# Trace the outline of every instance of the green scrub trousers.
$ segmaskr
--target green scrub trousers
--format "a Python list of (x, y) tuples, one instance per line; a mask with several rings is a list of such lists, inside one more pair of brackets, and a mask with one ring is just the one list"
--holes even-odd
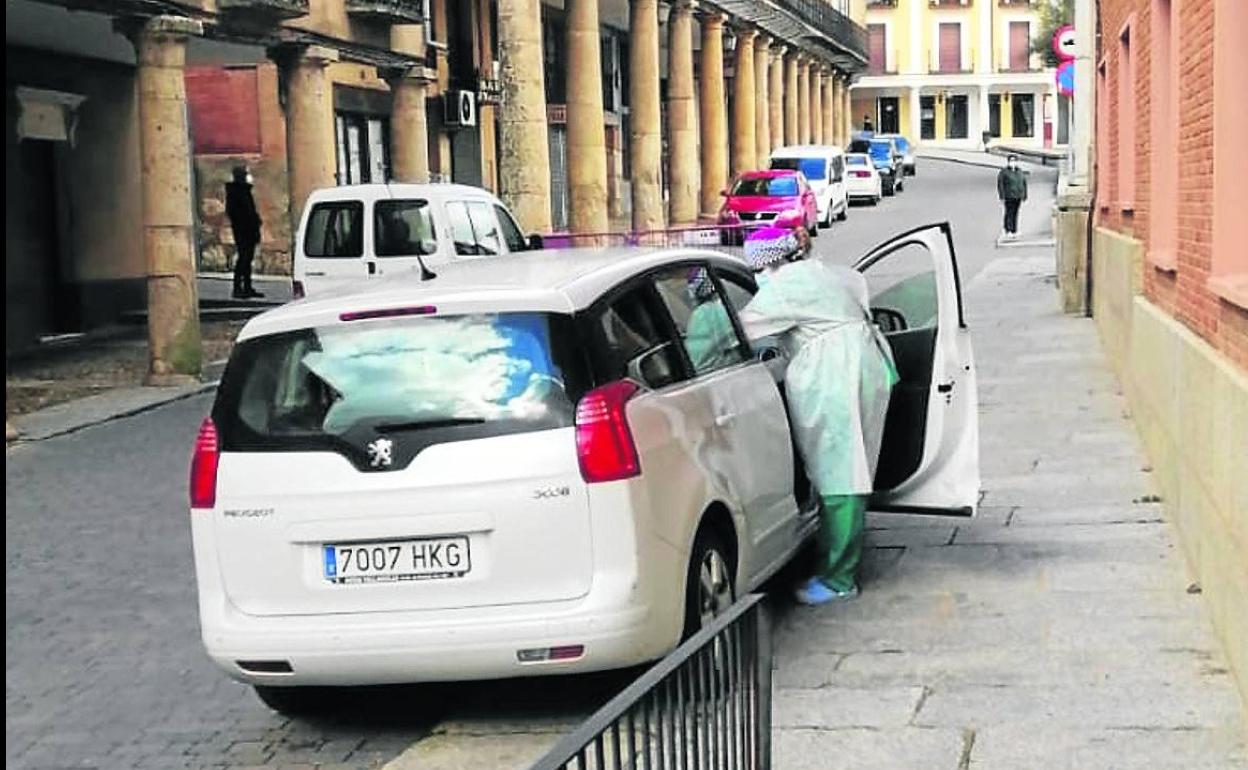
[(866, 508), (868, 495), (821, 495), (821, 524), (816, 544), (818, 560), (816, 567), (816, 574), (828, 588), (838, 592), (850, 592), (856, 585), (861, 560)]

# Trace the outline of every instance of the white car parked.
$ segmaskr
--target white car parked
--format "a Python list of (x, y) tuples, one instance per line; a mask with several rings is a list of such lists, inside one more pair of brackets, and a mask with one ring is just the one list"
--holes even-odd
[(309, 296), (370, 278), (417, 273), (453, 262), (501, 256), (542, 247), (536, 236), (525, 237), (510, 212), (494, 195), (484, 189), (456, 184), (409, 184), (393, 183), (338, 186), (315, 191), (306, 202), (295, 240), (293, 287), (295, 297)]
[(853, 201), (865, 201), (873, 205), (877, 205), (883, 197), (883, 186), (881, 177), (870, 157), (864, 153), (846, 153), (845, 158), (846, 171), (845, 176), (848, 200)]
[[(684, 248), (551, 251), (499, 262), (447, 266), (434, 281), (390, 281), (356, 294), (295, 302), (251, 320), (243, 329), (196, 443), (190, 479), (191, 521), (203, 641), (212, 660), (278, 710), (296, 712), (324, 700), (316, 686), (497, 678), (618, 668), (654, 659), (783, 566), (815, 530), (816, 504), (794, 455), (782, 394), (783, 359), (758, 355), (738, 332), (700, 372), (693, 367), (684, 334), (694, 310), (725, 314), (732, 326), (757, 287), (745, 262), (719, 252)], [(876, 507), (970, 515), (978, 495), (975, 377), (951, 247), (934, 228), (874, 250), (860, 265), (882, 299), (878, 317), (895, 343), (902, 374), (885, 434)]]
[(848, 215), (848, 202), (845, 185), (843, 152), (840, 148), (829, 145), (805, 145), (778, 148), (771, 153), (769, 169), (796, 170), (803, 173), (816, 197), (816, 204), (819, 227), (830, 227), (834, 219), (844, 221)]

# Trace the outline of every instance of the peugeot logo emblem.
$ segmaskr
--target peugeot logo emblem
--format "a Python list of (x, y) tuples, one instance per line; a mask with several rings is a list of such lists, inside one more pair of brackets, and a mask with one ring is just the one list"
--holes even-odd
[(391, 439), (382, 437), (375, 440), (367, 445), (367, 450), (370, 466), (375, 469), (388, 468), (392, 466), (393, 462), (393, 455), (394, 443)]

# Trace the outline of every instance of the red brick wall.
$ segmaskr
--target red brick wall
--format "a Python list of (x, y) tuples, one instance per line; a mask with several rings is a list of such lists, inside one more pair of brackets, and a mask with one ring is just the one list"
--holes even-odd
[[(1172, 269), (1164, 269), (1145, 259), (1143, 282), (1145, 296), (1243, 367), (1248, 370), (1248, 311), (1217, 296), (1207, 285), (1212, 265), (1214, 134), (1214, 0), (1174, 0), (1175, 23), (1179, 24), (1179, 105), (1153, 104), (1150, 65), (1152, 0), (1100, 0), (1102, 42), (1099, 55), (1107, 68), (1107, 84), (1097, 99), (1107, 100), (1107, 125), (1098, 126), (1097, 131), (1106, 133), (1100, 146), (1108, 157), (1097, 158), (1098, 224), (1142, 240), (1147, 248), (1150, 216), (1176, 216), (1178, 220), (1177, 260)], [(1150, 115), (1154, 108), (1178, 113), (1180, 141), (1178, 211), (1151, 210)], [(1130, 23), (1131, 47), (1134, 58), (1134, 104), (1120, 104), (1119, 34)], [(1119, 166), (1123, 152), (1133, 153), (1135, 170), (1134, 191), (1118, 190)], [(1135, 147), (1119, 147), (1119, 121), (1132, 120), (1135, 127)], [(1222, 151), (1243, 152), (1243, 147)]]

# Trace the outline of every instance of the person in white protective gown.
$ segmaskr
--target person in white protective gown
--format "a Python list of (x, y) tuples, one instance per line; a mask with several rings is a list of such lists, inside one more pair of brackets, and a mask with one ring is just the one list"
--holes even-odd
[(814, 605), (857, 594), (866, 504), (871, 493), (891, 390), (899, 379), (889, 345), (871, 319), (865, 278), (852, 268), (829, 265), (821, 260), (788, 262), (783, 234), (756, 233), (757, 246), (746, 243), (746, 255), (759, 274), (759, 291), (740, 315), (746, 334), (754, 344), (779, 348), (789, 360), (785, 379), (792, 431), (806, 471), (820, 498), (822, 520), (817, 542), (818, 564), (815, 574), (795, 591), (800, 602)]

